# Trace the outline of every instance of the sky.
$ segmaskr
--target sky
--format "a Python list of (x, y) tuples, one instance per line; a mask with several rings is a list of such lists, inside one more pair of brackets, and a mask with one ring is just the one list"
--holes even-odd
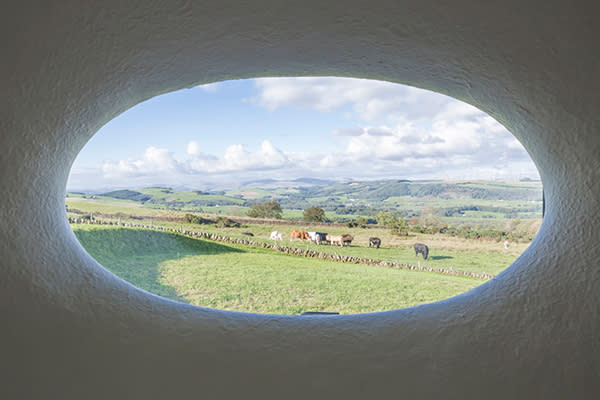
[(266, 179), (290, 180), (300, 178), (356, 180), (387, 179), (540, 179), (537, 170), (526, 151), (513, 135), (494, 119), (473, 106), (434, 92), (382, 81), (332, 77), (303, 77), (299, 78), (264, 78), (219, 82), (161, 95), (136, 105), (102, 127), (84, 147), (73, 164), (67, 186), (67, 191), (93, 191), (124, 188), (138, 188), (159, 185), (197, 189), (235, 187), (242, 182)]

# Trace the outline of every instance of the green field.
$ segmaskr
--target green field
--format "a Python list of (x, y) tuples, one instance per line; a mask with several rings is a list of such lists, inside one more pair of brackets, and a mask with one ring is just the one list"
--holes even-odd
[[(158, 226), (220, 234), (236, 238), (248, 238), (242, 232), (253, 233), (253, 241), (272, 243), (269, 237), (271, 232), (275, 230), (283, 233), (283, 245), (310, 249), (322, 252), (361, 257), (413, 265), (419, 263), (436, 268), (496, 275), (513, 262), (528, 246), (529, 242), (511, 243), (510, 249), (504, 249), (502, 242), (490, 240), (474, 240), (438, 234), (427, 234), (411, 233), (407, 236), (396, 236), (391, 234), (389, 229), (375, 229), (349, 228), (342, 226), (325, 226), (302, 223), (278, 225), (266, 224), (244, 224), (238, 228), (224, 228), (209, 224), (202, 225), (188, 224), (178, 221), (165, 221), (158, 219), (163, 217), (182, 218), (184, 212), (164, 210), (147, 210), (156, 214), (149, 216), (138, 216), (133, 222)], [(345, 233), (350, 234), (355, 238), (351, 246), (343, 247), (311, 244), (307, 242), (289, 241), (289, 232), (293, 229), (312, 231), (323, 231), (336, 235)], [(430, 249), (430, 258), (426, 261), (416, 258), (412, 247), (415, 242), (426, 243)], [(378, 249), (368, 247), (368, 239), (372, 236), (381, 237), (382, 247)], [(87, 211), (97, 210), (95, 203), (79, 204), (81, 208), (88, 206)], [(105, 220), (118, 221), (114, 217)], [(122, 217), (122, 222), (130, 220)]]
[(223, 215), (244, 216), (251, 205), (275, 199), (282, 206), (284, 219), (295, 220), (302, 219), (302, 210), (314, 206), (323, 208), (328, 219), (333, 222), (346, 222), (362, 216), (373, 220), (379, 211), (394, 211), (408, 219), (420, 215), (424, 207), (433, 208), (440, 221), (451, 225), (494, 226), (514, 219), (533, 220), (540, 218), (542, 209), (542, 187), (540, 182), (480, 181), (403, 181), (387, 180), (382, 181), (342, 182), (303, 186), (297, 183), (271, 183), (271, 187), (246, 186), (227, 191), (204, 192), (175, 190), (167, 187), (155, 187), (132, 190), (121, 190), (93, 195), (69, 194), (69, 200), (84, 199), (115, 205), (115, 201), (134, 203), (143, 208), (209, 213)]
[[(379, 181), (332, 184), (328, 186), (266, 189), (247, 187), (225, 193), (186, 192), (165, 188), (114, 191), (102, 195), (67, 193), (66, 198), (67, 213), (70, 217), (158, 226), (189, 231), (212, 233), (262, 243), (274, 243), (268, 238), (273, 230), (281, 232), (284, 239), (280, 245), (323, 253), (468, 273), (496, 275), (508, 266), (527, 248), (541, 221), (540, 183), (478, 182), (432, 182)], [(196, 305), (230, 310), (266, 313), (296, 314), (305, 311), (336, 311), (344, 313), (359, 313), (393, 309), (440, 300), (461, 293), (481, 284), (483, 280), (444, 274), (351, 264), (287, 255), (272, 249), (192, 239), (168, 233), (92, 225), (73, 225), (74, 231), (87, 251), (107, 268), (138, 287), (167, 298)], [(331, 221), (348, 221), (363, 216), (372, 218), (382, 210), (396, 210), (411, 226), (406, 236), (393, 235), (391, 229), (371, 222), (363, 227), (350, 227), (344, 224), (315, 224), (304, 222), (302, 205), (323, 205), (326, 217)], [(355, 238), (350, 246), (341, 247), (289, 240), (289, 230), (328, 232), (333, 235), (350, 234)], [(282, 202), (283, 220), (263, 220), (246, 217), (250, 204), (272, 197)], [(427, 244), (431, 252), (428, 261), (416, 257), (412, 246), (418, 242)], [(367, 247), (371, 235), (382, 239), (382, 248)], [(236, 220), (234, 225), (216, 225), (219, 215)], [(185, 215), (191, 212), (200, 217), (197, 224), (185, 223)], [(511, 239), (510, 248), (504, 248), (505, 237)]]
[(481, 284), (482, 280), (433, 273), (408, 271), (389, 268), (350, 264), (303, 258), (249, 246), (223, 244), (155, 231), (91, 225), (73, 225), (73, 230), (81, 243), (91, 255), (109, 270), (140, 288), (167, 298), (196, 305), (229, 310), (264, 313), (297, 314), (304, 311), (337, 311), (341, 313), (358, 313), (388, 310), (441, 300), (466, 291)]

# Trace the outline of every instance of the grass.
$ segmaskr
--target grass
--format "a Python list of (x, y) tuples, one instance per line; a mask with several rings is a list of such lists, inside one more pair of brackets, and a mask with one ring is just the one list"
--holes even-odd
[[(252, 240), (270, 242), (269, 237), (271, 231), (276, 230), (283, 232), (284, 244), (297, 247), (310, 248), (319, 251), (413, 264), (418, 263), (411, 246), (416, 242), (426, 243), (430, 247), (431, 259), (425, 262), (421, 259), (420, 263), (432, 267), (482, 273), (497, 274), (513, 262), (527, 247), (529, 243), (512, 243), (509, 249), (505, 250), (501, 242), (485, 240), (472, 240), (442, 235), (411, 234), (407, 237), (391, 236), (389, 229), (375, 229), (349, 228), (338, 226), (324, 226), (302, 223), (278, 225), (262, 224), (247, 224), (239, 228), (218, 228), (213, 225), (194, 225), (177, 222), (157, 221), (157, 217), (183, 218), (185, 211), (151, 209), (143, 207), (131, 207), (130, 202), (117, 200), (109, 202), (105, 199), (87, 199), (70, 197), (66, 199), (69, 208), (76, 208), (88, 213), (121, 214), (145, 219), (134, 222), (175, 227), (191, 230), (212, 232), (240, 238), (248, 238), (240, 232), (251, 232), (255, 235)], [(355, 238), (351, 247), (342, 247), (320, 246), (297, 241), (290, 244), (288, 237), (290, 229), (300, 229), (310, 231), (324, 231), (333, 234), (349, 233)], [(368, 248), (368, 239), (371, 235), (382, 238), (382, 249)], [(217, 207), (227, 215), (232, 215), (236, 206)], [(123, 217), (123, 221), (128, 219)]]
[(151, 195), (154, 201), (161, 201), (165, 202), (176, 201), (187, 202), (196, 200), (213, 201), (225, 201), (242, 204), (244, 200), (233, 197), (220, 195), (204, 194), (199, 194), (195, 192), (172, 191), (164, 188), (144, 188), (137, 191), (144, 194)]
[(117, 275), (143, 289), (167, 298), (196, 305), (229, 310), (264, 313), (295, 314), (305, 311), (337, 311), (343, 313), (358, 313), (380, 311), (405, 307), (441, 300), (466, 291), (482, 283), (480, 280), (437, 274), (341, 263), (295, 257), (270, 250), (237, 245), (228, 245), (183, 237), (175, 234), (144, 230), (92, 225), (74, 225), (73, 230), (85, 249), (103, 265)]
[[(173, 300), (203, 306), (230, 310), (265, 313), (296, 314), (305, 311), (337, 311), (343, 313), (362, 313), (400, 308), (444, 299), (466, 291), (480, 284), (482, 280), (439, 274), (342, 263), (287, 255), (273, 250), (199, 240), (162, 232), (94, 225), (74, 225), (74, 232), (91, 255), (112, 272), (142, 289)], [(271, 231), (283, 232), (283, 245), (322, 252), (361, 257), (436, 268), (496, 275), (512, 263), (530, 243), (514, 243), (506, 250), (501, 242), (460, 238), (442, 234), (431, 235), (412, 233), (406, 237), (393, 236), (388, 228), (348, 228), (341, 225), (319, 225), (288, 221), (281, 224), (240, 218), (242, 226), (238, 228), (217, 228), (214, 224), (194, 225), (181, 222), (195, 200), (224, 201), (226, 196), (192, 193), (170, 193), (158, 187), (140, 190), (159, 199), (160, 204), (140, 203), (101, 196), (67, 194), (66, 203), (69, 210), (80, 210), (76, 216), (86, 213), (105, 219), (109, 216), (136, 223), (212, 233), (247, 239), (241, 232), (251, 232), (255, 242), (272, 242), (269, 238)], [(517, 227), (517, 220), (507, 219), (503, 212), (491, 211), (490, 207), (500, 207), (518, 211), (524, 216), (533, 202), (471, 199), (420, 199), (402, 196), (387, 199), (384, 203), (401, 205), (405, 210), (416, 209), (426, 204), (441, 208), (468, 205), (487, 206), (489, 211), (466, 211), (464, 216), (440, 217), (446, 222), (457, 225), (466, 223), (528, 229), (537, 227)], [(349, 233), (355, 238), (350, 247), (340, 247), (288, 240), (291, 229), (326, 232), (335, 235)], [(214, 219), (216, 214), (245, 218), (248, 208), (239, 205), (201, 206), (205, 218)], [(413, 246), (417, 242), (428, 244), (431, 257), (426, 261), (415, 256)], [(283, 218), (300, 219), (303, 211), (285, 209)], [(381, 237), (382, 247), (378, 249), (367, 247), (370, 236)], [(236, 194), (250, 197), (264, 195), (260, 190)], [(180, 208), (167, 210), (180, 202), (185, 202)], [(338, 217), (337, 213), (326, 212), (330, 219)], [(357, 215), (343, 215), (342, 218), (357, 218)], [(243, 200), (234, 198), (238, 204)]]
[(213, 243), (208, 243), (188, 238), (183, 236), (148, 230), (96, 226), (92, 225), (79, 225), (74, 227), (74, 232), (80, 242), (92, 257), (112, 272), (129, 282), (149, 292), (174, 300), (185, 302), (185, 299), (180, 298), (172, 287), (162, 283), (160, 277), (162, 263), (169, 260), (192, 255), (234, 251), (239, 253), (239, 250)]
[[(467, 239), (438, 234), (434, 235), (412, 233), (406, 237), (393, 236), (388, 229), (369, 229), (338, 227), (312, 226), (308, 224), (296, 225), (282, 225), (256, 224), (244, 225), (240, 228), (218, 228), (213, 225), (197, 225), (174, 222), (155, 221), (151, 223), (156, 226), (163, 226), (195, 231), (209, 232), (239, 238), (249, 238), (241, 232), (250, 232), (254, 234), (252, 241), (272, 243), (269, 237), (271, 231), (276, 230), (283, 233), (284, 240), (282, 244), (287, 246), (312, 249), (321, 252), (364, 257), (379, 260), (394, 261), (405, 264), (417, 265), (418, 261), (421, 265), (439, 268), (496, 275), (508, 266), (528, 247), (529, 243), (511, 243), (510, 249), (504, 249), (503, 243), (489, 240), (479, 240)], [(350, 233), (354, 238), (351, 246), (343, 247), (324, 245), (318, 245), (300, 241), (289, 242), (289, 232), (292, 228), (313, 231), (324, 231), (334, 234)], [(426, 243), (430, 249), (430, 258), (426, 261), (415, 256), (413, 245), (417, 242)], [(371, 235), (382, 238), (382, 247), (378, 249), (368, 247), (368, 239)], [(150, 224), (152, 220), (134, 222)]]
[[(369, 229), (338, 227), (312, 226), (308, 224), (298, 225), (248, 225), (241, 228), (218, 228), (213, 225), (199, 225), (168, 223), (154, 223), (188, 230), (208, 232), (239, 238), (248, 239), (240, 232), (250, 232), (254, 234), (253, 241), (273, 243), (269, 238), (271, 231), (276, 230), (283, 233), (283, 245), (302, 248), (307, 248), (321, 252), (364, 257), (379, 260), (395, 261), (405, 264), (431, 266), (429, 267), (480, 273), (497, 274), (507, 267), (528, 247), (529, 243), (512, 243), (509, 249), (504, 249), (502, 242), (483, 240), (473, 240), (442, 235), (412, 234), (406, 237), (392, 236), (389, 229)], [(351, 234), (354, 238), (351, 246), (343, 247), (324, 245), (318, 245), (300, 241), (289, 241), (289, 232), (292, 228), (310, 231), (325, 231), (335, 235), (345, 233)], [(430, 249), (430, 258), (426, 261), (415, 256), (413, 245), (417, 242), (426, 243)], [(368, 247), (368, 240), (370, 236), (376, 236), (381, 238), (383, 243), (381, 248)]]
[(180, 214), (182, 218), (185, 213), (179, 212), (154, 209), (144, 207), (141, 203), (134, 202), (129, 200), (116, 199), (107, 197), (99, 196), (84, 198), (80, 196), (76, 197), (70, 194), (66, 199), (66, 204), (69, 209), (76, 209), (86, 213), (103, 214), (121, 214), (131, 216), (137, 216), (146, 217), (159, 216), (165, 214), (166, 212)]

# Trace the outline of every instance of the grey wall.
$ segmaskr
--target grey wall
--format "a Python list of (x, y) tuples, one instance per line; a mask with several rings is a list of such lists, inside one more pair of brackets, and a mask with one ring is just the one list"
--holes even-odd
[[(598, 264), (600, 172), (600, 83), (598, 3), (553, 1), (397, 1), (293, 2), (265, 1), (242, 4), (234, 2), (146, 1), (5, 2), (1, 13), (0, 118), (0, 398), (121, 399), (168, 398), (499, 398), (594, 398), (600, 396), (600, 285)], [(528, 250), (497, 278), (461, 296), (430, 305), (376, 314), (319, 318), (231, 313), (177, 304), (142, 292), (102, 269), (79, 245), (66, 222), (64, 192), (70, 165), (83, 145), (102, 125), (130, 107), (152, 96), (200, 83), (244, 77), (330, 75), (384, 79), (439, 91), (477, 106), (500, 121), (523, 143), (541, 172), (546, 196), (546, 215), (541, 230)]]

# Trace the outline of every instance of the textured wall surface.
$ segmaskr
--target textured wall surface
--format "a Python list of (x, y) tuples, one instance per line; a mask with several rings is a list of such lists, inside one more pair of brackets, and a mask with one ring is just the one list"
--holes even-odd
[[(600, 112), (599, 3), (554, 1), (355, 1), (251, 2), (133, 1), (4, 1), (1, 21), (0, 180), (0, 399), (309, 398), (417, 398), (421, 399), (600, 398), (600, 232)], [(104, 124), (133, 105), (158, 94), (211, 81), (262, 76), (294, 76), (331, 75), (391, 80), (445, 93), (476, 106), (499, 120), (524, 144), (541, 173), (546, 195), (546, 218), (533, 244), (503, 274), (470, 292), (439, 303), (376, 314), (329, 317), (297, 317), (223, 312), (173, 303), (138, 290), (103, 269), (80, 247), (66, 221), (63, 195), (71, 163), (89, 138)]]

